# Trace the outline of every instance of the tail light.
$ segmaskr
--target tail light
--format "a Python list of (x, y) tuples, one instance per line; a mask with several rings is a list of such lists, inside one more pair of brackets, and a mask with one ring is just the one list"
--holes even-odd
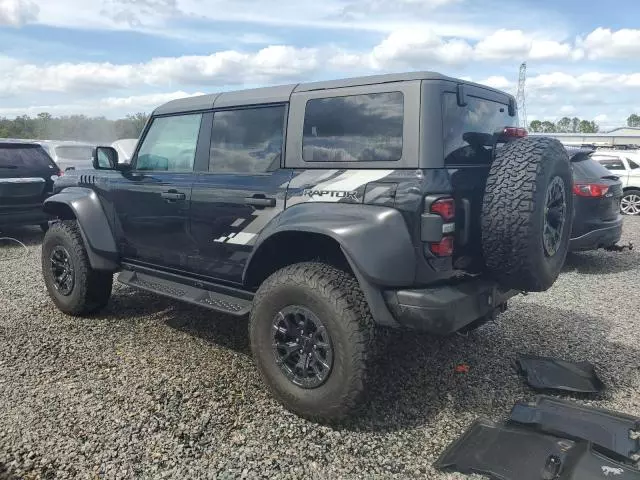
[(435, 255), (441, 257), (449, 256), (453, 255), (454, 249), (454, 238), (451, 236), (446, 236), (439, 242), (430, 244), (430, 251)]
[(527, 130), (523, 128), (513, 127), (505, 127), (502, 133), (503, 136), (509, 138), (523, 138), (528, 136), (528, 132)]
[(431, 205), (429, 212), (440, 215), (445, 223), (450, 222), (455, 218), (455, 202), (453, 198), (445, 198), (434, 201)]
[(573, 189), (573, 193), (578, 196), (596, 198), (600, 198), (605, 196), (609, 189), (608, 185), (588, 183), (582, 184), (574, 184)]
[(450, 197), (443, 197), (431, 202), (427, 211), (432, 215), (438, 215), (442, 220), (442, 228), (441, 237), (439, 232), (434, 232), (434, 239), (439, 238), (437, 242), (429, 241), (428, 248), (431, 253), (438, 257), (445, 257), (453, 255), (454, 247), (454, 236), (452, 235), (455, 231), (455, 225), (454, 223), (456, 210), (455, 207), (455, 200)]

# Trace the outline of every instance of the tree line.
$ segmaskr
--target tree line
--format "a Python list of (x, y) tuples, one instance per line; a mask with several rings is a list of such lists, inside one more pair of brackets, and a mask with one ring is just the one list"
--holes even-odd
[[(529, 131), (536, 133), (598, 133), (600, 129), (599, 125), (594, 121), (583, 120), (577, 117), (570, 118), (564, 117), (556, 122), (535, 120), (529, 123)], [(640, 115), (633, 114), (628, 117), (627, 122), (627, 127), (636, 127), (640, 128)]]
[(138, 138), (149, 116), (145, 113), (137, 113), (121, 119), (111, 120), (104, 117), (88, 117), (84, 115), (77, 115), (54, 117), (50, 113), (43, 112), (34, 117), (25, 115), (10, 119), (0, 116), (0, 138), (13, 138), (46, 140), (73, 140), (94, 143), (110, 143), (121, 138)]

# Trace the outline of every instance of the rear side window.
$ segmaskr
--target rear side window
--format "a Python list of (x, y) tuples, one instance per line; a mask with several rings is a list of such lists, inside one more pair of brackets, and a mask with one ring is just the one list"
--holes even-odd
[(49, 169), (53, 170), (57, 168), (52, 160), (42, 147), (36, 145), (32, 146), (18, 145), (5, 145), (0, 146), (0, 170), (9, 169), (32, 170), (40, 170)]
[(613, 171), (622, 171), (627, 170), (621, 158), (613, 157), (593, 157), (593, 159), (599, 162), (603, 166), (607, 169)]
[(309, 100), (306, 105), (303, 134), (303, 161), (308, 162), (355, 162), (398, 161), (402, 156), (402, 149), (404, 105), (404, 95), (400, 92), (389, 92), (316, 99)]
[(491, 152), (490, 147), (493, 134), (508, 126), (516, 126), (516, 117), (511, 117), (508, 112), (508, 105), (471, 96), (466, 97), (467, 105), (463, 107), (458, 105), (456, 93), (445, 93), (443, 97), (443, 121), (445, 165), (487, 164), (491, 162)]
[(581, 181), (581, 180), (600, 179), (612, 174), (604, 166), (588, 157), (583, 160), (576, 162), (572, 162), (572, 164), (574, 175), (574, 180)]
[(56, 156), (61, 158), (73, 160), (91, 160), (93, 155), (93, 148), (89, 146), (59, 146), (55, 148)]
[(640, 168), (640, 165), (634, 161), (630, 159), (627, 158), (627, 160), (629, 164), (630, 169), (636, 169)]
[(141, 170), (164, 171), (192, 171), (202, 115), (198, 114), (183, 115), (155, 118), (150, 127), (139, 150), (137, 158), (136, 169)]
[(285, 106), (268, 107), (227, 111), (219, 111), (214, 114), (210, 154), (209, 171), (223, 173), (262, 173), (279, 168), (282, 153)]

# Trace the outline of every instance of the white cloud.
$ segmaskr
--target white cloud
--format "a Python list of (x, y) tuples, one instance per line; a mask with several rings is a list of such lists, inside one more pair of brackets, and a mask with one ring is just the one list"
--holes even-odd
[(604, 123), (608, 121), (609, 120), (609, 116), (606, 114), (600, 114), (596, 116), (595, 115), (594, 120), (598, 123)]
[(0, 115), (10, 117), (25, 115), (35, 116), (39, 113), (46, 112), (57, 115), (85, 114), (91, 116), (101, 115), (110, 116), (122, 116), (128, 113), (141, 111), (150, 112), (158, 106), (171, 100), (204, 94), (202, 92), (190, 93), (181, 91), (166, 93), (160, 93), (122, 97), (108, 97), (97, 100), (64, 104), (46, 105), (32, 105), (24, 107), (0, 107)]
[(472, 53), (472, 47), (463, 40), (445, 40), (429, 30), (405, 30), (392, 33), (378, 45), (374, 47), (370, 55), (370, 65), (374, 68), (387, 68), (400, 65), (405, 66), (425, 65), (433, 61), (443, 64), (454, 64), (459, 63), (470, 57)]
[(189, 56), (157, 58), (146, 63), (116, 65), (109, 63), (66, 63), (42, 66), (27, 64), (18, 65), (1, 72), (4, 81), (0, 83), (0, 91), (14, 93), (27, 91), (72, 92), (84, 92), (107, 89), (120, 89), (146, 85), (150, 86), (180, 84), (186, 85), (203, 84), (214, 86), (249, 83), (268, 83), (302, 77), (319, 68), (320, 64), (317, 51), (313, 49), (299, 49), (289, 46), (270, 46), (253, 53), (244, 53), (232, 50), (219, 52), (206, 56)]
[(550, 40), (534, 40), (531, 45), (528, 57), (533, 60), (554, 60), (571, 58), (574, 53), (572, 45), (566, 43), (562, 43)]
[(477, 43), (475, 50), (477, 55), (480, 59), (499, 60), (515, 58), (526, 58), (531, 48), (532, 41), (520, 30), (510, 30), (500, 29)]
[(565, 115), (571, 115), (575, 113), (577, 111), (576, 110), (575, 106), (571, 105), (564, 105), (559, 109), (559, 113)]
[(640, 54), (640, 29), (623, 29), (616, 31), (606, 28), (598, 28), (586, 36), (586, 37), (581, 43), (582, 48), (586, 50), (588, 56), (593, 59), (602, 58), (637, 58)]
[(504, 76), (491, 76), (484, 80), (479, 81), (478, 83), (494, 88), (504, 90), (510, 89), (514, 87), (514, 84)]
[(26, 23), (32, 22), (37, 20), (39, 12), (39, 6), (30, 0), (0, 0), (0, 25), (13, 26), (20, 26)]

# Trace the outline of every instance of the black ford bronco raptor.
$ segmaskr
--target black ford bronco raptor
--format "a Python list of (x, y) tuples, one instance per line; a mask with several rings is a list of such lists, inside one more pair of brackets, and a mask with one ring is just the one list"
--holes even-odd
[(127, 285), (237, 316), (250, 315), (249, 336), (256, 364), (274, 396), (293, 412), (319, 421), (342, 418), (355, 408), (365, 388), (375, 325), (410, 328), (440, 334), (472, 329), (504, 309), (509, 298), (519, 292), (546, 290), (554, 283), (565, 260), (573, 215), (571, 170), (566, 150), (554, 139), (528, 136), (517, 125), (515, 98), (497, 90), (429, 72), (421, 72), (282, 86), (193, 97), (170, 102), (154, 110), (129, 165), (122, 165), (111, 147), (96, 148), (93, 170), (69, 172), (55, 183), (56, 194), (45, 200), (45, 210), (53, 217), (42, 247), (42, 272), (50, 296), (59, 309), (71, 315), (88, 315), (102, 309), (109, 301), (114, 273)]

